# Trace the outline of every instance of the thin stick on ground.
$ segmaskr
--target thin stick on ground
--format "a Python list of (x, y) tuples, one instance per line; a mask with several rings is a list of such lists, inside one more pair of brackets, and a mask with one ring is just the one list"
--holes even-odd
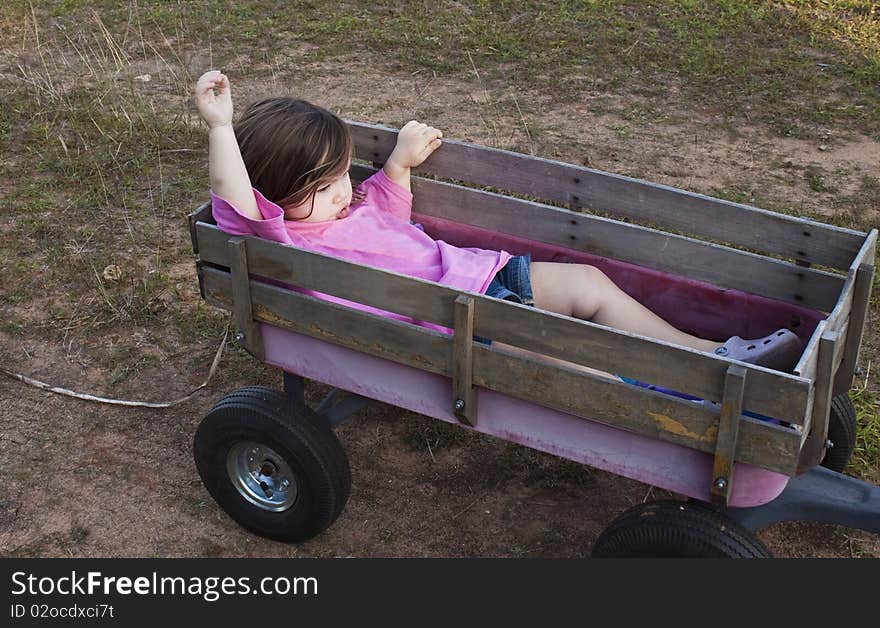
[(534, 156), (534, 149), (532, 139), (527, 125), (515, 94), (513, 94), (513, 99), (523, 125), (524, 130), (528, 141), (529, 147), (529, 154)]
[(206, 380), (188, 394), (183, 397), (167, 402), (151, 402), (124, 400), (102, 397), (84, 393), (80, 393), (61, 387), (56, 387), (0, 367), (0, 372), (12, 378), (34, 387), (54, 393), (85, 400), (114, 405), (121, 405), (131, 407), (141, 407), (161, 409), (173, 407), (188, 400), (201, 390), (206, 387), (216, 372), (221, 357), (227, 341), (228, 328), (215, 355)]

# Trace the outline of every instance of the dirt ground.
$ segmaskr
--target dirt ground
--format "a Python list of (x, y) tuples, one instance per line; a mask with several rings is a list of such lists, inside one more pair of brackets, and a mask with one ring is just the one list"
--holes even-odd
[[(643, 484), (545, 455), (377, 403), (355, 414), (337, 430), (353, 469), (352, 497), (337, 522), (313, 541), (291, 546), (259, 538), (241, 529), (214, 503), (199, 480), (190, 451), (196, 426), (214, 402), (239, 387), (260, 383), (280, 388), (282, 375), (230, 347), (213, 382), (192, 399), (169, 410), (118, 407), (59, 396), (0, 376), (0, 456), (4, 467), (0, 497), (0, 556), (147, 557), (588, 557), (593, 541), (615, 516), (633, 504), (668, 495)], [(545, 94), (516, 92), (483, 81), (401, 74), (374, 68), (297, 86), (302, 95), (354, 119), (389, 125), (417, 116), (443, 129), (447, 137), (537, 154), (697, 191), (738, 190), (744, 201), (800, 207), (814, 216), (855, 209), (834, 199), (856, 193), (865, 174), (877, 175), (880, 143), (860, 135), (830, 135), (821, 142), (774, 137), (742, 120), (727, 120), (700, 105), (678, 103), (672, 93), (662, 115), (643, 119), (620, 113), (637, 109), (639, 99), (584, 93), (580, 100), (561, 105)], [(115, 398), (163, 401), (182, 396), (203, 381), (220, 339), (194, 339), (172, 352), (136, 340), (71, 334), (65, 342), (0, 332), (2, 366), (55, 385)], [(760, 531), (759, 536), (777, 557), (880, 557), (880, 536), (841, 527), (808, 523), (784, 523)], [(111, 385), (113, 366), (96, 362), (82, 346), (117, 342), (157, 356), (159, 365), (141, 369)], [(171, 268), (182, 304), (194, 307), (199, 299), (193, 262), (182, 258)], [(236, 98), (244, 101), (273, 87), (237, 82)], [(360, 98), (381, 83), (394, 103)], [(306, 393), (315, 404), (327, 389), (311, 383)], [(39, 305), (22, 304), (17, 311), (39, 318)], [(185, 240), (189, 237), (183, 223), (167, 237)], [(813, 176), (824, 177), (828, 184), (821, 188), (810, 184)], [(877, 203), (868, 206), (878, 224)], [(592, 104), (602, 99), (600, 114)]]

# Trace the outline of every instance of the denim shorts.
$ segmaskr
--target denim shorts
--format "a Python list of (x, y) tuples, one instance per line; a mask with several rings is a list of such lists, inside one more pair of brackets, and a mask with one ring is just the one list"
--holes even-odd
[[(485, 292), (486, 296), (506, 300), (525, 305), (534, 306), (534, 302), (530, 274), (530, 254), (512, 257), (502, 269), (498, 271)], [(475, 336), (473, 340), (487, 345), (491, 344), (491, 339)]]
[(486, 290), (486, 296), (507, 300), (526, 305), (533, 306), (534, 302), (530, 274), (530, 254), (512, 257), (503, 268), (496, 273)]

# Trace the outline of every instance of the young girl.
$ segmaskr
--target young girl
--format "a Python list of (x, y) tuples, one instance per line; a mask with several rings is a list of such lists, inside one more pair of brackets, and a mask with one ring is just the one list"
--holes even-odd
[(396, 146), (382, 168), (353, 191), (348, 172), (352, 154), (352, 140), (344, 122), (327, 110), (293, 98), (268, 98), (250, 106), (234, 126), (230, 81), (217, 70), (203, 73), (194, 89), (199, 112), (209, 126), (209, 163), (213, 214), (220, 229), (231, 234), (256, 236), (474, 292), (505, 299), (738, 360), (783, 370), (792, 368), (800, 352), (800, 341), (794, 333), (783, 328), (761, 339), (745, 340), (735, 335), (721, 345), (678, 330), (623, 292), (603, 272), (589, 265), (537, 262), (502, 251), (455, 247), (431, 237), (411, 222), (410, 172), (441, 146), (441, 131), (416, 121), (407, 122), (398, 133)]

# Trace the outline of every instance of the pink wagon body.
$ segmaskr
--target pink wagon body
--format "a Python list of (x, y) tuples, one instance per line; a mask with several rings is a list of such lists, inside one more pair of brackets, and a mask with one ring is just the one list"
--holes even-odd
[[(695, 450), (615, 428), (488, 390), (479, 389), (478, 394), (478, 419), (475, 427), (471, 429), (705, 501), (710, 499), (708, 482), (712, 469), (712, 456)], [(267, 363), (310, 379), (451, 423), (458, 423), (450, 408), (451, 379), (355, 351), (266, 324), (262, 328)], [(785, 475), (741, 463), (737, 467), (730, 504), (739, 507), (755, 506), (771, 501), (782, 492), (789, 478)]]
[[(709, 483), (713, 462), (712, 455), (610, 426), (485, 389), (478, 389), (477, 431), (704, 501), (710, 501)], [(798, 322), (797, 330), (805, 342), (823, 316), (815, 311), (609, 259), (447, 221), (416, 216), (432, 236), (457, 245), (502, 248), (516, 254), (530, 253), (533, 260), (588, 263), (601, 268), (631, 295), (678, 326), (709, 337), (726, 337), (736, 332), (746, 337)], [(263, 323), (262, 328), (266, 362), (294, 374), (451, 423), (460, 423), (450, 409), (451, 379)], [(790, 478), (785, 475), (743, 463), (737, 465), (729, 506), (750, 507), (770, 502), (781, 493)]]

